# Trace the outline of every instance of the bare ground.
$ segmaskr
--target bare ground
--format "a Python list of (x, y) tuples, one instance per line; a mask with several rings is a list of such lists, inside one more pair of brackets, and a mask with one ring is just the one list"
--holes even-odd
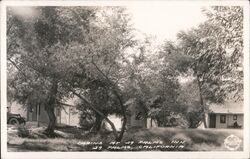
[[(225, 146), (224, 142), (226, 138), (230, 135), (234, 135), (240, 138), (241, 141), (243, 141), (243, 129), (191, 129), (169, 128), (134, 129), (129, 130), (125, 132), (124, 136), (123, 141), (116, 146), (121, 147), (121, 149), (117, 149), (114, 146), (116, 145), (109, 145), (115, 140), (111, 132), (103, 132), (99, 133), (89, 132), (84, 131), (76, 127), (58, 127), (56, 131), (57, 137), (55, 138), (48, 138), (41, 132), (46, 128), (42, 127), (37, 128), (33, 126), (27, 126), (28, 135), (24, 137), (19, 137), (18, 129), (12, 126), (8, 126), (8, 134), (7, 141), (8, 151), (70, 151), (146, 151), (215, 151), (229, 151)], [(148, 149), (145, 146), (159, 146), (158, 140), (162, 143), (159, 145), (164, 145), (166, 146), (173, 145), (176, 147), (160, 147), (156, 149)], [(236, 151), (243, 151), (243, 142), (241, 142), (239, 147)], [(123, 148), (122, 145), (129, 145), (133, 149), (123, 149)], [(101, 149), (98, 144), (102, 140)], [(92, 144), (88, 145), (87, 142), (91, 142)], [(145, 148), (140, 148), (140, 146), (144, 146)], [(93, 148), (97, 145), (97, 149)]]

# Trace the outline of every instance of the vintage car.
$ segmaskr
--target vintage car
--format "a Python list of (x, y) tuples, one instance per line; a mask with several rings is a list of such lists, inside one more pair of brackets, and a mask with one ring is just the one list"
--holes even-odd
[(7, 124), (15, 125), (18, 124), (25, 124), (26, 123), (25, 118), (20, 115), (21, 114), (17, 114), (9, 113), (8, 111), (7, 116)]

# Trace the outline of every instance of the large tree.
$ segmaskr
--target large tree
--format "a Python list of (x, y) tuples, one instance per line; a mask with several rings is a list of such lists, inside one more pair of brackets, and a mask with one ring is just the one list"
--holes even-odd
[[(39, 16), (27, 20), (12, 13), (10, 8), (9, 14), (8, 29), (9, 27), (8, 37), (10, 37), (8, 55), (8, 61), (17, 69), (16, 79), (9, 78), (10, 85), (9, 86), (13, 97), (20, 102), (27, 104), (40, 101), (40, 104), (44, 104), (48, 114), (50, 121), (47, 131), (48, 134), (53, 134), (55, 123), (54, 107), (66, 97), (75, 96), (79, 97), (84, 106), (92, 110), (96, 115), (105, 120), (110, 124), (113, 130), (116, 140), (121, 140), (124, 132), (126, 123), (125, 108), (123, 105), (123, 95), (120, 89), (120, 80), (125, 76), (123, 73), (124, 57), (123, 55), (126, 48), (131, 47), (134, 43), (129, 22), (129, 17), (124, 8), (120, 7), (40, 7), (34, 8)], [(108, 118), (107, 115), (115, 112), (119, 111), (123, 116), (123, 126), (119, 135), (114, 125)], [(104, 97), (106, 92), (112, 97), (112, 104), (103, 105), (100, 100), (95, 99), (95, 97)], [(20, 26), (13, 22), (10, 18), (16, 18), (20, 21)], [(16, 38), (11, 39), (11, 34), (16, 32)], [(113, 108), (108, 110), (107, 106)]]
[(159, 52), (159, 45), (155, 45), (154, 37), (149, 37), (147, 36), (135, 47), (134, 54), (131, 55), (130, 60), (127, 65), (127, 69), (130, 73), (125, 83), (125, 87), (124, 91), (128, 93), (127, 99), (131, 98), (135, 98), (137, 102), (147, 108), (147, 117), (150, 117), (153, 121), (154, 119), (159, 126), (163, 127), (167, 126), (168, 120), (172, 113), (179, 114), (182, 107), (178, 107), (177, 96), (178, 98), (179, 81), (178, 83), (177, 75), (173, 60), (170, 56), (163, 58)]
[[(209, 101), (210, 102), (222, 103), (226, 100), (243, 100), (243, 68), (242, 64), (243, 52), (243, 11), (242, 7), (234, 6), (231, 7), (227, 6), (214, 6), (203, 10), (207, 17), (207, 20), (196, 28), (193, 28), (186, 32), (182, 31), (177, 35), (178, 39), (178, 49), (181, 53), (189, 56), (187, 61), (190, 61), (190, 67), (193, 71), (193, 74), (196, 79), (200, 96), (200, 104), (203, 109), (203, 115), (206, 109), (205, 103)], [(205, 114), (204, 117), (204, 125), (207, 126), (205, 120)]]
[[(70, 84), (70, 91), (77, 96), (87, 105), (92, 105), (92, 109), (95, 111), (96, 115), (105, 120), (110, 124), (112, 128), (117, 141), (121, 141), (126, 125), (126, 117), (124, 104), (124, 95), (121, 90), (122, 80), (127, 76), (124, 74), (125, 64), (124, 54), (127, 48), (131, 47), (134, 43), (133, 37), (131, 33), (131, 27), (129, 23), (129, 16), (124, 8), (120, 7), (104, 7), (99, 13), (96, 21), (92, 23), (95, 25), (89, 29), (89, 33), (90, 37), (87, 46), (75, 47), (76, 43), (71, 45), (72, 50), (78, 58), (73, 59), (76, 64), (73, 66), (74, 70), (73, 72), (68, 72), (75, 78), (66, 79), (66, 85)], [(118, 135), (117, 131), (113, 123), (106, 116), (113, 113), (117, 113), (122, 115), (123, 122), (120, 134)], [(94, 99), (97, 95), (97, 90), (99, 90), (100, 95), (110, 99), (106, 103), (98, 99)], [(108, 105), (113, 108), (109, 110)], [(88, 78), (81, 78), (85, 76)], [(88, 91), (86, 96), (86, 90)]]
[[(40, 15), (32, 18), (28, 18), (16, 13), (19, 8), (8, 8), (7, 40), (8, 38), (7, 54), (8, 64), (16, 68), (8, 67), (11, 73), (15, 72), (16, 74), (15, 78), (8, 78), (9, 86), (8, 84), (9, 91), (16, 100), (26, 105), (30, 104), (33, 105), (38, 102), (43, 102), (39, 104), (44, 104), (50, 120), (47, 130), (47, 134), (53, 134), (55, 123), (54, 107), (56, 106), (56, 101), (61, 99), (59, 91), (59, 80), (62, 74), (60, 69), (55, 62), (59, 56), (59, 53), (54, 50), (55, 46), (59, 44), (66, 44), (69, 42), (84, 40), (82, 37), (78, 36), (79, 30), (83, 28), (86, 30), (88, 25), (87, 19), (93, 15), (89, 9), (77, 10), (80, 16), (86, 17), (86, 26), (79, 25), (77, 29), (76, 25), (78, 20), (73, 16), (74, 14), (67, 13), (71, 11), (71, 9), (52, 7), (32, 8)], [(62, 12), (67, 12), (63, 14), (61, 14)], [(83, 11), (80, 14), (79, 11)]]

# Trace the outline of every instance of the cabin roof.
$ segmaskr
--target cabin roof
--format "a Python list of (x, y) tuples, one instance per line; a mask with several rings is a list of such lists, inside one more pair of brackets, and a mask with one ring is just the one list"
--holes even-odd
[(128, 106), (134, 103), (136, 99), (135, 98), (131, 98), (125, 102), (124, 105), (127, 106)]
[(243, 102), (226, 102), (222, 104), (210, 104), (209, 107), (210, 113), (226, 114), (243, 114)]
[(147, 107), (143, 104), (139, 104), (137, 99), (135, 98), (130, 98), (129, 100), (124, 103), (124, 106), (128, 107), (127, 108), (127, 110), (134, 110), (135, 108), (139, 109), (138, 108), (142, 109), (147, 110)]

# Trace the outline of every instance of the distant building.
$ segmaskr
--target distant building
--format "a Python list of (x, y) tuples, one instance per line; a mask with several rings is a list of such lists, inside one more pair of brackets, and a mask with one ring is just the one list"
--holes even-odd
[(232, 102), (226, 102), (222, 105), (216, 104), (211, 104), (209, 107), (210, 110), (209, 111), (207, 114), (207, 123), (209, 128), (243, 128), (244, 122), (243, 103), (241, 102), (236, 102), (238, 103)]
[[(7, 108), (9, 112), (19, 114), (27, 120), (25, 121), (44, 123), (42, 124), (47, 124), (49, 123), (49, 119), (46, 111), (45, 110), (44, 105), (36, 105), (25, 107), (15, 102), (11, 102), (13, 103), (8, 103), (8, 107)], [(69, 106), (65, 105), (61, 107), (56, 107), (54, 110), (54, 111), (56, 118), (56, 123), (57, 125), (64, 124), (69, 125), (76, 126), (80, 123), (79, 122), (78, 114), (75, 107), (69, 105), (73, 103), (72, 102), (70, 99), (67, 103), (68, 105)]]
[(133, 98), (129, 100), (123, 105), (127, 106), (127, 128), (135, 127), (146, 128), (147, 126), (147, 108), (142, 104), (138, 103), (135, 98)]
[[(122, 118), (118, 116), (114, 115), (109, 115), (108, 117), (111, 122), (115, 125), (116, 129), (120, 131), (122, 127)], [(112, 130), (111, 126), (105, 121), (104, 121), (108, 129), (108, 130)]]

